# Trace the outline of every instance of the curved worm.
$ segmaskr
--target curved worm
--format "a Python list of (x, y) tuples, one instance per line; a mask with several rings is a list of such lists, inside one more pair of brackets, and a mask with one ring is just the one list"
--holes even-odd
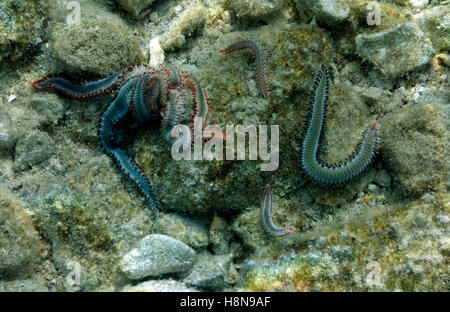
[(338, 164), (329, 166), (318, 161), (317, 156), (319, 141), (322, 131), (325, 117), (325, 113), (328, 96), (328, 76), (326, 67), (321, 64), (316, 78), (309, 106), (309, 118), (307, 118), (304, 135), (301, 143), (302, 147), (301, 163), (303, 168), (310, 177), (320, 182), (332, 184), (346, 181), (362, 172), (372, 160), (378, 143), (378, 132), (380, 125), (375, 121), (370, 122), (364, 132), (354, 153), (348, 160)]
[(265, 67), (265, 62), (266, 54), (265, 50), (262, 45), (258, 42), (254, 40), (244, 40), (235, 43), (231, 45), (226, 48), (219, 51), (222, 55), (223, 54), (227, 55), (239, 50), (246, 49), (250, 50), (254, 56), (256, 61), (257, 80), (263, 94), (266, 98), (268, 95), (268, 88), (266, 80)]
[(279, 227), (275, 222), (273, 218), (272, 209), (272, 196), (269, 184), (265, 189), (263, 201), (262, 206), (262, 220), (264, 225), (268, 232), (276, 236), (284, 236), (289, 234), (295, 231), (295, 228), (291, 226), (285, 229)]

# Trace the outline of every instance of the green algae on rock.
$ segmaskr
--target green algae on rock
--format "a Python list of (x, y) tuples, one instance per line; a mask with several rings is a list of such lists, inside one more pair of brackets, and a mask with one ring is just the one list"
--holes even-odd
[(403, 206), (392, 207), (374, 206), (364, 212), (357, 222), (352, 221), (356, 216), (350, 216), (345, 212), (341, 212), (342, 217), (347, 218), (346, 223), (339, 227), (335, 224), (328, 227), (322, 222), (317, 223), (312, 231), (315, 240), (308, 239), (308, 247), (298, 246), (299, 251), (272, 259), (268, 253), (260, 259), (248, 264), (245, 276), (239, 289), (243, 291), (411, 291), (435, 290), (440, 291), (446, 290), (448, 269), (445, 258), (449, 256), (448, 231), (443, 223), (448, 222), (449, 207), (447, 194), (429, 194), (420, 200)]
[(230, 10), (234, 12), (237, 18), (242, 19), (261, 19), (263, 20), (268, 19), (279, 12), (281, 10), (285, 8), (289, 1), (283, 0), (225, 0), (224, 7), (226, 10)]
[(388, 114), (381, 121), (383, 131), (381, 140), (384, 142), (381, 148), (382, 155), (393, 175), (395, 181), (399, 183), (402, 188), (409, 193), (420, 195), (430, 190), (436, 191), (443, 188), (448, 178), (449, 166), (448, 155), (448, 142), (446, 136), (447, 124), (443, 110), (439, 105), (433, 102), (422, 102), (415, 105), (411, 105)]
[(11, 62), (15, 62), (38, 52), (40, 44), (44, 41), (46, 36), (45, 31), (45, 25), (48, 20), (49, 5), (47, 1), (40, 0), (38, 1), (27, 1), (5, 0), (0, 3), (0, 61), (4, 64)]
[(208, 244), (208, 234), (207, 229), (197, 222), (181, 215), (165, 213), (159, 213), (156, 218), (156, 222), (155, 226), (157, 227), (159, 233), (167, 235), (172, 237), (184, 243), (194, 249), (198, 249), (205, 248)]
[(446, 51), (450, 50), (450, 6), (448, 4), (438, 5), (426, 9), (414, 15), (413, 18), (414, 22), (418, 24), (422, 31), (429, 36), (435, 50), (440, 51), (438, 50)]
[(225, 281), (229, 272), (232, 259), (232, 255), (222, 255), (214, 256), (206, 252), (197, 255), (197, 260), (189, 273), (183, 280), (184, 283), (199, 288), (210, 290), (221, 290), (225, 285)]
[(369, 61), (382, 73), (389, 77), (395, 77), (429, 63), (435, 52), (431, 44), (425, 39), (424, 35), (416, 25), (412, 23), (404, 23), (396, 26), (389, 30), (378, 33), (366, 35), (365, 34), (359, 35), (355, 38), (357, 52), (360, 57)]
[(43, 246), (40, 241), (38, 234), (33, 225), (29, 214), (24, 209), (20, 203), (4, 188), (0, 186), (0, 280), (8, 280), (20, 277), (28, 277), (34, 268), (33, 268), (39, 260), (40, 248)]
[(30, 96), (30, 90), (19, 85), (14, 92), (17, 98), (11, 102), (6, 102), (0, 106), (0, 153), (12, 157), (15, 153), (14, 149), (19, 139), (22, 139), (33, 132), (38, 131), (37, 129), (44, 128), (50, 129), (62, 118), (63, 108), (63, 101), (56, 96), (48, 94), (43, 95), (39, 97)]
[(170, 30), (162, 39), (162, 47), (164, 50), (171, 51), (178, 49), (184, 46), (186, 42), (186, 38), (192, 37), (197, 34), (201, 34), (203, 28), (206, 20), (207, 11), (205, 7), (200, 5), (194, 5), (185, 10), (170, 28)]
[(301, 14), (307, 13), (311, 18), (315, 18), (318, 22), (333, 26), (337, 25), (347, 20), (349, 13), (350, 9), (347, 3), (349, 1), (341, 0), (297, 0), (297, 8)]
[(17, 171), (22, 171), (27, 169), (37, 164), (39, 164), (45, 161), (52, 155), (53, 151), (53, 141), (49, 135), (45, 132), (36, 130), (28, 134), (24, 137), (18, 139), (15, 149), (14, 170)]
[[(302, 116), (299, 98), (292, 104), (292, 95), (296, 92), (307, 93), (310, 77), (309, 72), (314, 72), (319, 61), (325, 62), (330, 59), (331, 51), (327, 35), (317, 27), (288, 25), (280, 28), (268, 26), (252, 33), (229, 33), (222, 38), (223, 43), (220, 42), (204, 49), (213, 56), (202, 60), (196, 76), (200, 82), (205, 83), (211, 109), (210, 125), (216, 123), (224, 130), (228, 124), (258, 125), (265, 124), (279, 124), (281, 128), (288, 132), (280, 137), (280, 146), (288, 155), (284, 155), (288, 160), (273, 173), (274, 179), (292, 188), (300, 176), (292, 176), (292, 172), (298, 168), (298, 158), (295, 139), (302, 121)], [(160, 200), (172, 209), (197, 212), (242, 210), (259, 202), (261, 178), (259, 162), (246, 161), (174, 161), (168, 152), (168, 148), (159, 144), (150, 144), (146, 142), (160, 142), (153, 132), (138, 138), (131, 151), (136, 161), (157, 187)], [(222, 57), (218, 51), (230, 43), (242, 40), (244, 36), (250, 36), (265, 46), (268, 53), (267, 62), (268, 84), (275, 83), (278, 91), (267, 98), (262, 98), (254, 79), (249, 86), (245, 85), (246, 75), (255, 75), (254, 64), (243, 57), (236, 71), (236, 62), (231, 58)], [(250, 186), (237, 189), (230, 197), (228, 187), (232, 184)], [(217, 71), (217, 66), (221, 66), (221, 71)], [(225, 85), (222, 77), (227, 77)]]
[(124, 10), (136, 17), (138, 17), (144, 10), (149, 9), (154, 0), (116, 0)]
[(99, 18), (89, 18), (85, 20), (79, 25), (70, 25), (58, 24), (55, 26), (51, 36), (51, 55), (56, 64), (57, 70), (63, 72), (76, 76), (80, 76), (81, 74), (95, 76), (107, 76), (123, 68), (132, 64), (140, 64), (144, 59), (138, 41), (123, 22), (118, 18), (103, 17)]

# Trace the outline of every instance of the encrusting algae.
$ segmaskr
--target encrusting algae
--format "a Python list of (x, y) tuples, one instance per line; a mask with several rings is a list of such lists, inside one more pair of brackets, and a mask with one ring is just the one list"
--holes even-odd
[[(227, 1), (79, 0), (81, 16), (78, 23), (70, 23), (68, 15), (77, 13), (59, 1), (3, 1), (0, 6), (0, 206), (0, 291), (224, 291), (448, 291), (449, 215), (447, 136), (449, 22), (450, 8), (445, 1), (381, 0), (377, 6), (363, 0)], [(250, 136), (245, 143), (245, 160), (174, 160), (171, 155), (171, 129), (181, 121), (187, 124), (196, 113), (208, 118), (208, 125), (219, 125), (225, 134), (226, 125), (268, 126), (268, 138), (279, 132), (277, 170), (260, 171), (265, 159), (249, 160)], [(32, 90), (32, 83), (51, 73), (72, 90), (95, 85), (126, 67), (134, 72), (119, 84), (112, 83), (105, 95), (88, 101)], [(315, 76), (325, 68), (329, 88), (316, 87), (316, 100), (328, 96), (327, 111), (321, 118), (320, 132), (315, 131), (312, 144), (302, 144), (303, 127), (310, 119), (308, 101)], [(150, 195), (144, 179), (137, 179), (138, 187), (122, 173), (121, 168), (102, 149), (101, 142), (129, 168), (139, 167), (152, 186)], [(324, 173), (315, 164), (336, 164), (349, 158), (343, 169), (355, 162), (365, 165), (343, 175)], [(75, 286), (68, 283), (66, 277), (79, 265), (81, 278)], [(46, 78), (34, 84), (41, 89), (57, 78)], [(147, 209), (154, 194), (158, 201), (158, 209)], [(154, 119), (147, 117), (152, 103), (156, 105)], [(264, 186), (270, 185), (271, 196), (264, 197)], [(362, 151), (361, 158), (351, 156), (354, 151)], [(236, 157), (238, 147), (236, 140), (232, 149)], [(237, 48), (247, 50), (224, 55)], [(221, 136), (225, 145), (230, 136)]]

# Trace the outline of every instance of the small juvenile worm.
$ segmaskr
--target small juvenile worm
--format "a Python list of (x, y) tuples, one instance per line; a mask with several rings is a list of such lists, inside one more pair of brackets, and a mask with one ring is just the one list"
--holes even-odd
[(268, 232), (269, 232), (275, 236), (284, 236), (289, 234), (295, 231), (295, 228), (291, 226), (285, 229), (279, 227), (275, 222), (273, 218), (272, 209), (272, 196), (270, 187), (268, 183), (265, 189), (263, 201), (262, 206), (262, 220), (264, 225)]

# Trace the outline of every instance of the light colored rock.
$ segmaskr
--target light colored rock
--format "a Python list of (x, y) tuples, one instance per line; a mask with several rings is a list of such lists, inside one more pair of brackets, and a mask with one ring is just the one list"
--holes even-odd
[(424, 7), (428, 6), (428, 2), (430, 1), (426, 0), (410, 0), (410, 3), (412, 7), (419, 8), (426, 8)]
[(127, 66), (140, 63), (144, 60), (139, 43), (127, 26), (122, 20), (116, 17), (97, 17), (93, 18), (87, 18), (79, 25), (73, 25), (68, 27), (63, 24), (57, 24), (52, 34), (51, 45), (51, 53), (58, 69), (68, 74), (77, 75), (83, 74), (87, 75), (104, 76), (109, 75)]
[(232, 256), (230, 255), (213, 256), (206, 252), (198, 256), (198, 260), (192, 269), (187, 277), (183, 280), (186, 284), (194, 286), (208, 289), (219, 290), (223, 288), (225, 284), (225, 280), (229, 271), (230, 265), (232, 260)]
[(208, 233), (206, 228), (201, 225), (201, 224), (183, 216), (175, 214), (166, 214), (162, 213), (158, 215), (157, 220), (158, 232), (169, 236), (174, 238), (182, 242), (195, 249), (203, 248), (208, 245)]
[(445, 51), (450, 49), (450, 5), (446, 4), (448, 5), (431, 6), (421, 11), (413, 16), (413, 20), (430, 39), (432, 41), (434, 49), (437, 51), (441, 50)]
[(234, 12), (237, 18), (248, 19), (248, 18), (255, 19), (264, 19), (269, 17), (276, 13), (286, 5), (287, 1), (285, 0), (225, 0), (224, 5), (224, 9), (230, 10)]
[(347, 19), (349, 15), (350, 9), (346, 1), (340, 0), (299, 0), (297, 5), (300, 12), (302, 13), (306, 13), (313, 17), (319, 22), (328, 25), (332, 26), (341, 23)]
[(49, 2), (41, 0), (29, 1), (4, 0), (0, 2), (0, 60), (2, 65), (9, 65), (17, 61), (35, 53), (41, 44), (45, 39), (45, 24), (48, 22)]
[(164, 63), (164, 58), (165, 58), (164, 54), (164, 50), (161, 48), (159, 36), (151, 39), (148, 48), (149, 46), (149, 54), (150, 56), (149, 61), (149, 65), (153, 67), (157, 67), (160, 64)]
[(179, 18), (173, 21), (170, 27), (168, 32), (161, 38), (162, 48), (166, 51), (172, 51), (181, 48), (186, 43), (186, 39), (195, 35), (201, 34), (206, 20), (207, 12), (205, 7), (201, 5), (195, 5), (182, 12)]
[(446, 151), (447, 142), (446, 137), (446, 122), (442, 108), (437, 104), (431, 101), (415, 104), (388, 114), (381, 121), (382, 128), (380, 149), (383, 159), (394, 179), (394, 183), (400, 184), (403, 189), (410, 193), (420, 195), (430, 190), (436, 191), (442, 188), (448, 177), (448, 159)]
[(173, 280), (151, 280), (132, 286), (128, 286), (124, 287), (123, 291), (126, 292), (197, 292), (196, 288), (190, 288), (184, 283)]
[(373, 34), (364, 34), (358, 35), (355, 39), (357, 54), (362, 58), (369, 61), (383, 74), (390, 77), (395, 77), (415, 69), (428, 63), (431, 59), (435, 52), (430, 42), (426, 40), (422, 31), (414, 23), (403, 23), (386, 31)]
[(231, 236), (230, 228), (228, 224), (224, 218), (217, 216), (215, 216), (210, 226), (209, 233), (209, 239), (213, 250), (215, 254), (220, 255), (228, 253), (229, 247), (229, 243)]
[(145, 237), (138, 243), (136, 248), (125, 254), (120, 263), (120, 268), (126, 275), (129, 279), (137, 279), (149, 276), (156, 276), (167, 273), (175, 273), (188, 271), (193, 266), (196, 254), (195, 251), (183, 243), (169, 236), (157, 234), (153, 234)]
[(18, 201), (4, 188), (0, 186), (0, 280), (4, 279), (9, 280), (17, 277), (28, 276), (29, 270), (36, 263), (39, 258), (40, 247), (42, 247), (37, 234), (30, 217), (24, 210)]
[(14, 170), (17, 171), (23, 171), (30, 168), (34, 165), (41, 163), (48, 159), (53, 153), (53, 141), (49, 135), (45, 132), (36, 130), (28, 134), (24, 137), (19, 139), (16, 145), (15, 151)]

